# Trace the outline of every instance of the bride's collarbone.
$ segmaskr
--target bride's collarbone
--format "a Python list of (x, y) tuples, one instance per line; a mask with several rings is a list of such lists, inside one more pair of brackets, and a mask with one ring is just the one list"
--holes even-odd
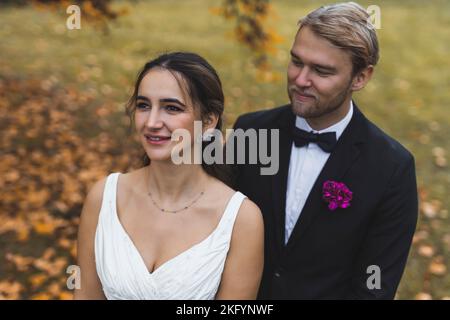
[(143, 204), (141, 200), (141, 202), (129, 203), (122, 207), (118, 204), (118, 215), (124, 227), (134, 233), (143, 233), (144, 235), (159, 235), (163, 236), (167, 234), (183, 235), (184, 234), (206, 234), (216, 228), (222, 216), (223, 208), (212, 208), (203, 204), (195, 205), (183, 211), (177, 213), (163, 212), (147, 203)]
[[(131, 181), (132, 177), (129, 173), (128, 175), (121, 174), (117, 197), (117, 212), (121, 221), (132, 229), (137, 230), (142, 229), (150, 231), (155, 231), (162, 230), (167, 232), (172, 230), (175, 232), (198, 232), (202, 233), (210, 231), (216, 227), (222, 216), (230, 198), (231, 198), (235, 190), (216, 184), (212, 185), (197, 203), (195, 203), (190, 207), (177, 213), (163, 212), (154, 206), (145, 192), (140, 189), (136, 181)], [(173, 210), (178, 209), (174, 203), (172, 208), (167, 208)]]

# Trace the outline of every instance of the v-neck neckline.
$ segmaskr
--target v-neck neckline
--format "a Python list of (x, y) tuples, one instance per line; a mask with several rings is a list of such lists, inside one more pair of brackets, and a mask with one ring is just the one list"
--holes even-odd
[(113, 205), (112, 209), (114, 217), (121, 230), (130, 243), (131, 246), (137, 255), (141, 264), (142, 264), (148, 275), (154, 275), (170, 263), (176, 260), (191, 251), (205, 243), (219, 230), (222, 224), (224, 219), (228, 212), (233, 199), (238, 193), (237, 191), (231, 196), (219, 221), (217, 225), (214, 229), (206, 238), (184, 250), (173, 257), (167, 260), (160, 265), (152, 271), (149, 270), (145, 261), (141, 253), (135, 244), (133, 240), (121, 222), (118, 215), (117, 206), (117, 200), (118, 180), (121, 173), (117, 173), (114, 182), (115, 183), (114, 187), (113, 202), (112, 200)]

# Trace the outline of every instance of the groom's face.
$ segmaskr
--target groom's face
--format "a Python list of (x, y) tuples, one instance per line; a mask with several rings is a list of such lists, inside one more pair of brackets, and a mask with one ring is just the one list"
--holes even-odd
[(288, 78), (288, 92), (293, 110), (296, 115), (308, 119), (320, 119), (320, 117), (328, 117), (338, 113), (349, 105), (351, 97), (352, 73), (352, 65), (350, 55), (343, 50), (336, 47), (326, 39), (318, 36), (311, 31), (309, 27), (302, 27), (297, 34), (291, 50), (291, 59), (288, 66), (287, 76)]

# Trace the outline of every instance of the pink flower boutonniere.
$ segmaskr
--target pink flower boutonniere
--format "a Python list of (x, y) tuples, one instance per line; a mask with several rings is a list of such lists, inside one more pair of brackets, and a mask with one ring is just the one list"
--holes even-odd
[(344, 183), (328, 180), (323, 183), (323, 198), (328, 204), (328, 208), (333, 211), (338, 208), (345, 208), (349, 207), (352, 199), (352, 193), (349, 189)]

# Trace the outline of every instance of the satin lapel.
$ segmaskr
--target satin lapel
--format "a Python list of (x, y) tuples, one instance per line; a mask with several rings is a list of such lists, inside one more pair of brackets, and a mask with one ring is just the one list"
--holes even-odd
[(327, 205), (322, 199), (322, 187), (324, 182), (328, 180), (340, 181), (344, 181), (345, 175), (356, 160), (360, 153), (360, 143), (364, 142), (365, 138), (365, 133), (364, 128), (366, 128), (365, 121), (367, 121), (354, 104), (354, 113), (352, 119), (347, 127), (342, 134), (334, 150), (329, 157), (310, 192), (300, 216), (293, 230), (286, 247), (287, 254), (305, 232), (316, 215), (323, 211), (328, 210)]
[(276, 234), (276, 238), (279, 249), (282, 250), (284, 246), (285, 226), (285, 210), (288, 174), (291, 151), (293, 139), (291, 133), (295, 124), (295, 116), (292, 112), (289, 106), (279, 119), (277, 128), (279, 128), (279, 169), (278, 173), (272, 176), (272, 199), (274, 207), (274, 215)]

